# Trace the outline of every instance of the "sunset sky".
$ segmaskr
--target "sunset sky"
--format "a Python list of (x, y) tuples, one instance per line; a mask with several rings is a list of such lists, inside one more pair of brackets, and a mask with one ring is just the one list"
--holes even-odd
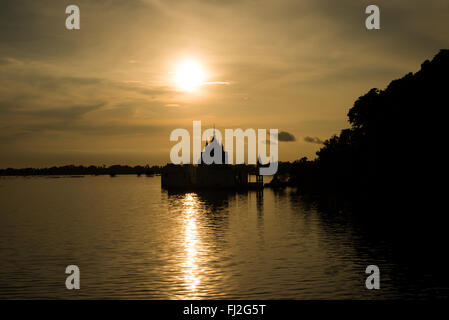
[[(348, 126), (346, 114), (356, 99), (374, 87), (383, 89), (392, 80), (419, 69), (422, 62), (433, 57), (440, 49), (449, 47), (449, 0), (412, 1), (298, 0), (101, 0), (46, 1), (0, 0), (0, 167), (48, 166), (70, 164), (164, 164), (169, 161), (170, 132), (177, 128), (191, 129), (193, 120), (201, 120), (204, 128), (215, 126), (219, 129), (230, 128), (274, 128), (293, 134), (297, 141), (279, 142), (279, 160), (294, 160), (304, 156), (313, 157), (320, 146), (319, 141), (324, 140)], [(192, 90), (185, 90), (176, 84), (175, 77), (183, 61), (196, 61), (204, 74), (203, 84)], [(381, 30), (368, 31), (365, 27), (365, 7), (370, 4), (379, 5), (381, 12)], [(65, 7), (71, 4), (79, 5), (81, 13), (81, 30), (70, 31), (65, 28)]]

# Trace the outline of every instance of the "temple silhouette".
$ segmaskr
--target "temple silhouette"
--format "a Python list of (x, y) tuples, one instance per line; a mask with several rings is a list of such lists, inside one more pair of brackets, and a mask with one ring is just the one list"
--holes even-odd
[[(224, 149), (223, 145), (217, 139), (214, 131), (214, 135), (206, 143), (204, 150), (202, 151), (196, 164), (186, 164), (178, 165), (170, 164), (164, 167), (161, 174), (161, 186), (165, 189), (263, 189), (263, 177), (258, 174), (258, 169), (256, 172), (256, 182), (250, 182), (250, 169), (245, 164), (233, 165), (229, 164), (228, 154)], [(214, 154), (218, 151), (217, 155)]]

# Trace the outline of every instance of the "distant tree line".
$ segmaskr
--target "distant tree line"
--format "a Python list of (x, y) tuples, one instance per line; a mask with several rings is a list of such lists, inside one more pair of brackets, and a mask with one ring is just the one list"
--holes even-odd
[[(21, 169), (14, 168), (0, 169), (0, 176), (17, 176), (60, 175), (111, 175), (111, 176), (128, 174), (145, 175), (149, 176), (162, 173), (164, 168), (174, 164), (168, 164), (164, 166), (151, 166), (147, 165), (143, 166), (114, 165), (107, 167), (105, 165), (101, 166), (95, 166), (93, 165), (89, 166), (75, 165), (55, 166), (47, 168), (19, 168)], [(258, 171), (257, 167), (254, 165), (239, 164), (242, 166), (246, 167), (250, 174), (256, 174)]]
[(28, 168), (16, 169), (14, 168), (0, 169), (0, 176), (23, 176), (46, 175), (123, 175), (125, 174), (150, 175), (158, 174), (162, 171), (160, 166), (151, 166), (147, 165), (143, 166), (138, 165), (133, 167), (126, 165), (113, 165), (106, 167), (105, 165), (101, 166), (85, 166), (67, 165), (65, 166), (55, 166), (48, 168)]

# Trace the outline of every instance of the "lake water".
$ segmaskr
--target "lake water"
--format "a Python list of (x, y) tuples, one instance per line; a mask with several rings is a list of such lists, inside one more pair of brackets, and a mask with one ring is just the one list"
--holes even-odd
[[(82, 298), (155, 299), (375, 299), (424, 297), (429, 293), (407, 280), (406, 267), (395, 263), (388, 243), (380, 238), (373, 240), (343, 213), (331, 215), (320, 211), (302, 199), (291, 188), (278, 193), (266, 188), (262, 194), (256, 192), (232, 193), (219, 192), (199, 193), (170, 193), (160, 189), (160, 177), (110, 176), (80, 177), (0, 177), (0, 299), (31, 298), (78, 299)], [(371, 264), (378, 265), (381, 271), (381, 290), (367, 290), (365, 286), (365, 268)], [(79, 266), (81, 274), (81, 290), (67, 290), (65, 286), (65, 267), (72, 264)]]

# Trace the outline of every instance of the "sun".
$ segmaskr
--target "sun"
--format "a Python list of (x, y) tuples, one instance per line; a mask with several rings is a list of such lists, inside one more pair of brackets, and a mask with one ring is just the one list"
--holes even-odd
[(206, 74), (203, 67), (198, 61), (192, 60), (187, 60), (179, 63), (175, 71), (174, 80), (176, 86), (180, 89), (184, 91), (192, 92), (198, 89), (202, 85), (203, 85), (206, 79)]

